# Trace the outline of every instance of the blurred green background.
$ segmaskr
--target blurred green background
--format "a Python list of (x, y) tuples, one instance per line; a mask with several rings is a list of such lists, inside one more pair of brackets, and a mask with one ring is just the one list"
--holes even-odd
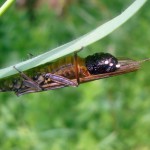
[[(141, 66), (143, 68), (137, 72), (106, 79), (99, 80), (81, 85), (77, 88), (67, 88), (44, 92), (31, 94), (18, 97), (12, 93), (0, 93), (0, 149), (5, 150), (92, 150), (122, 150), (126, 149), (143, 150), (150, 150), (150, 66), (150, 61)], [(30, 52), (35, 56), (72, 40), (90, 31), (99, 25), (111, 19), (119, 14), (134, 1), (128, 0), (124, 1), (120, 0), (66, 0), (18, 0), (0, 19), (0, 69), (27, 59)], [(150, 8), (149, 10), (150, 2), (148, 1), (141, 10), (126, 23), (114, 32), (102, 40), (95, 43), (86, 48), (79, 55), (86, 56), (98, 52), (108, 52), (118, 56), (128, 57), (139, 60), (145, 58), (150, 57)], [(0, 3), (1, 6), (6, 0), (2, 0)]]

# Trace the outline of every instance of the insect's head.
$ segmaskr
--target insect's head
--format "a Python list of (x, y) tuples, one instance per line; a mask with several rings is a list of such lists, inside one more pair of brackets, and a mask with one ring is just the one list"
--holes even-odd
[(85, 64), (89, 73), (94, 75), (99, 74), (107, 73), (116, 71), (119, 67), (120, 69), (120, 64), (118, 62), (117, 58), (116, 58), (110, 54), (108, 53), (96, 53), (94, 54), (89, 56), (85, 58)]

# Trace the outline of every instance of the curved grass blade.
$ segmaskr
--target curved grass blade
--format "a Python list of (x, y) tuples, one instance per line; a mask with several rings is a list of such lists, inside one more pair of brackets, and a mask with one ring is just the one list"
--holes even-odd
[[(20, 63), (19, 63), (14, 66), (20, 70), (20, 71), (24, 71), (38, 66), (54, 60), (74, 52), (95, 42), (101, 39), (112, 32), (113, 31), (120, 26), (136, 13), (143, 5), (147, 0), (135, 0), (126, 10), (116, 17), (102, 25), (98, 27), (92, 31), (70, 42), (54, 49), (50, 51), (40, 55), (36, 57)], [(13, 66), (11, 66), (0, 70), (0, 78), (4, 78), (6, 77), (17, 73)]]
[(2, 16), (2, 15), (12, 4), (15, 0), (7, 0), (0, 8), (0, 16)]

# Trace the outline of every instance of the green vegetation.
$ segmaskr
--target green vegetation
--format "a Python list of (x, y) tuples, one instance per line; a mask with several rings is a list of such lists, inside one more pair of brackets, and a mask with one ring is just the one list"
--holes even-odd
[(5, 12), (6, 12), (7, 9), (12, 5), (15, 0), (7, 0), (0, 8), (0, 16)]
[[(146, 150), (150, 149), (149, 137), (150, 135), (150, 97), (149, 99), (150, 84), (149, 75), (150, 77), (149, 61), (143, 65), (141, 70), (137, 72), (107, 79), (100, 80), (81, 85), (77, 88), (67, 88), (44, 92), (26, 95), (21, 97), (17, 97), (12, 93), (0, 93), (0, 148), (4, 150), (45, 150), (49, 149), (56, 150), (109, 150), (131, 149), (142, 150)], [(115, 1), (101, 0), (89, 1), (83, 0), (78, 2), (73, 2), (67, 5), (61, 15), (57, 15), (55, 10), (45, 5), (39, 5), (32, 8), (28, 7), (21, 8), (14, 5), (0, 18), (0, 69), (13, 64), (29, 58), (27, 53), (32, 53), (34, 56), (72, 40), (102, 24), (122, 12), (131, 2), (130, 0), (124, 1)], [(150, 33), (149, 26), (150, 12), (149, 7), (149, 0), (146, 5), (131, 19), (120, 28), (102, 40), (91, 45), (79, 54), (85, 56), (102, 51), (109, 52), (115, 55), (137, 59), (141, 59), (150, 57), (149, 37)]]

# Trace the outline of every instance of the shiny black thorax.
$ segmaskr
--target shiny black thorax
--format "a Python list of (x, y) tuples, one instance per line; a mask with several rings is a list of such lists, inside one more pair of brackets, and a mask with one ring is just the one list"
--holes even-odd
[(116, 71), (117, 69), (116, 64), (117, 66), (118, 62), (117, 58), (116, 58), (110, 54), (108, 53), (95, 53), (95, 54), (88, 56), (85, 58), (85, 64), (89, 73), (93, 75), (107, 73)]

